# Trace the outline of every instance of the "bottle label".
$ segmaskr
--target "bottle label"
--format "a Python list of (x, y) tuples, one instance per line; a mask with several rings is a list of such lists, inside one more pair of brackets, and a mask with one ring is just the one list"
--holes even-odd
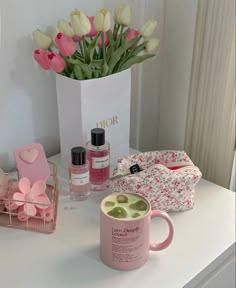
[(92, 160), (92, 168), (97, 169), (105, 168), (109, 166), (109, 155), (102, 157), (93, 157)]
[(88, 184), (89, 182), (89, 170), (88, 172), (81, 174), (73, 174), (72, 172), (71, 177), (71, 184), (74, 185), (78, 186)]

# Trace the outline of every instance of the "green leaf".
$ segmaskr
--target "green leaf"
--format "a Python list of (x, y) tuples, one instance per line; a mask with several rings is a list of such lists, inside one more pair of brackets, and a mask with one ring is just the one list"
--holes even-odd
[(145, 54), (141, 56), (135, 56), (131, 58), (120, 67), (119, 71), (122, 71), (127, 69), (133, 65), (136, 64), (140, 63), (144, 61), (149, 58), (151, 58), (157, 55), (153, 54)]
[(106, 76), (108, 72), (109, 68), (107, 64), (108, 63), (104, 63), (102, 69), (102, 76)]
[(67, 61), (72, 64), (79, 65), (79, 66), (84, 73), (87, 78), (90, 79), (91, 79), (92, 75), (91, 67), (87, 64), (81, 62), (80, 60), (68, 59)]
[(92, 61), (95, 49), (96, 49), (98, 39), (100, 36), (102, 32), (99, 32), (94, 38), (89, 45), (87, 49), (87, 54), (89, 58), (89, 64)]
[(101, 77), (101, 72), (97, 70), (95, 70), (91, 73), (93, 74), (93, 78), (97, 78)]
[(83, 72), (82, 71), (79, 65), (74, 65), (74, 74), (76, 78), (76, 79), (80, 80), (84, 80)]
[(127, 49), (135, 43), (139, 37), (140, 36), (138, 36), (134, 38), (126, 42), (126, 41), (112, 54), (110, 59), (108, 63), (109, 68), (108, 73), (108, 75), (112, 74), (114, 68), (116, 64), (120, 59), (120, 58), (124, 52), (125, 53)]
[(102, 60), (93, 60), (90, 64), (90, 66), (95, 68), (96, 69), (102, 70), (102, 68), (104, 61)]

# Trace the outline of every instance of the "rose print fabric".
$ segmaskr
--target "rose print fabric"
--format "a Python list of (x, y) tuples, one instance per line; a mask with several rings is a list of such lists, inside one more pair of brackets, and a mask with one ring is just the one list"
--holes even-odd
[[(166, 211), (180, 211), (192, 208), (194, 204), (194, 199), (195, 187), (202, 175), (198, 167), (196, 167), (188, 156), (184, 151), (163, 150), (159, 151), (153, 151), (136, 154), (119, 159), (113, 172), (113, 176), (122, 175), (127, 175), (112, 181), (111, 186), (112, 192), (130, 192), (137, 193), (145, 197), (150, 201), (152, 209), (158, 209)], [(128, 175), (129, 167), (135, 164), (138, 164), (142, 171), (135, 174)]]

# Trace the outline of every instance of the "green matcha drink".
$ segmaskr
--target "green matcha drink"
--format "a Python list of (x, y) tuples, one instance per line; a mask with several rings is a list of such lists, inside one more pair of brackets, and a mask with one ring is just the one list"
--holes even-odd
[(118, 218), (124, 220), (129, 220), (142, 217), (143, 216), (149, 211), (149, 203), (137, 194), (121, 193), (120, 194), (116, 194), (112, 195), (112, 194), (103, 201), (101, 208), (104, 213), (114, 218)]

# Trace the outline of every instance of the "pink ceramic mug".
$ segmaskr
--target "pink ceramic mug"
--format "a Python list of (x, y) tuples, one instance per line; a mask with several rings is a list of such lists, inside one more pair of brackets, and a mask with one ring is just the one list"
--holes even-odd
[[(149, 250), (158, 251), (166, 248), (172, 242), (174, 229), (172, 220), (167, 213), (159, 210), (151, 210), (150, 202), (145, 198), (137, 194), (131, 193), (114, 193), (104, 198), (101, 204), (100, 211), (100, 255), (103, 262), (108, 266), (114, 269), (121, 270), (131, 270), (136, 269), (144, 265), (148, 259), (149, 255)], [(169, 233), (166, 239), (160, 243), (154, 243), (150, 241), (150, 229), (151, 219), (155, 217), (161, 217), (167, 221), (169, 228)], [(120, 195), (126, 197), (129, 201), (126, 203), (117, 203), (116, 198)], [(135, 208), (147, 208), (142, 211), (131, 209), (132, 205), (136, 205)], [(146, 206), (142, 207), (142, 202), (146, 202)], [(128, 204), (132, 202), (135, 204)], [(133, 199), (134, 196), (137, 199)]]

